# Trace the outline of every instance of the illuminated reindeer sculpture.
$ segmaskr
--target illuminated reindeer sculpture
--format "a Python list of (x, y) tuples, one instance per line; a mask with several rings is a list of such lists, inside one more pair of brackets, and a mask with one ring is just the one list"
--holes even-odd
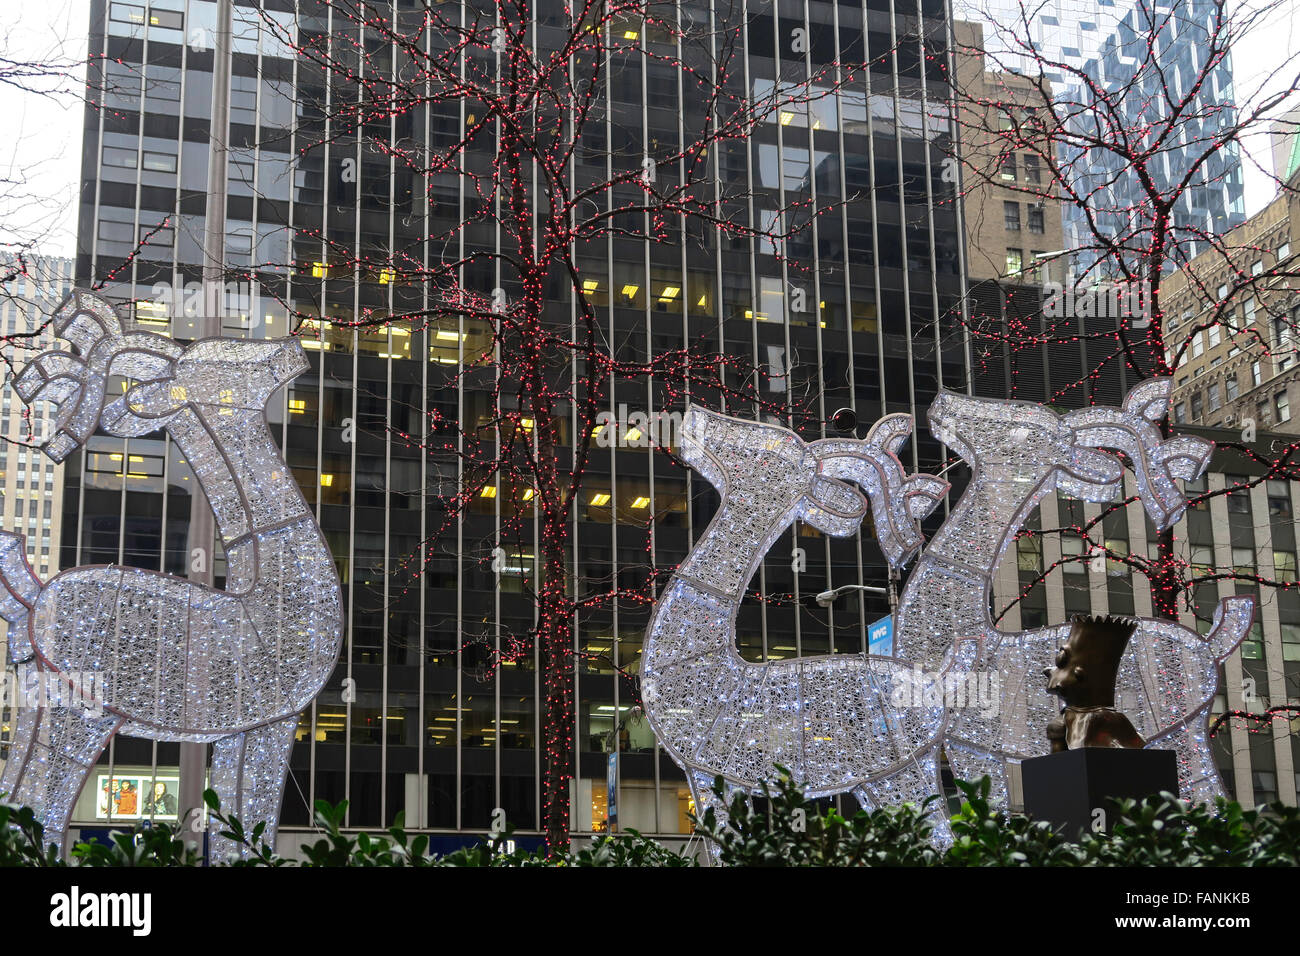
[[(912, 417), (892, 414), (876, 424), (866, 439), (804, 441), (786, 428), (727, 417), (692, 406), (683, 422), (680, 456), (720, 491), (721, 508), (662, 592), (649, 623), (641, 668), (644, 711), (661, 744), (685, 771), (700, 815), (710, 806), (726, 817), (710, 790), (715, 776), (723, 776), (730, 787), (754, 793), (780, 763), (813, 797), (851, 791), (864, 802), (897, 802), (930, 792), (936, 774), (935, 757), (945, 718), (942, 706), (899, 709), (890, 702), (903, 669), (891, 658), (843, 654), (754, 663), (740, 657), (735, 642), (736, 618), (747, 587), (769, 548), (798, 519), (833, 537), (855, 534), (870, 507), (882, 549), (892, 566), (906, 562), (923, 544), (919, 523), (946, 494), (947, 483), (928, 475), (907, 476), (896, 452), (912, 434)], [(866, 489), (869, 500), (846, 481)], [(870, 781), (887, 778), (882, 790)]]
[[(229, 569), (224, 591), (160, 572), (113, 565), (74, 567), (43, 583), (26, 563), (21, 535), (0, 534), (0, 613), (10, 624), (10, 657), (52, 679), (86, 685), (87, 674), (95, 676), (92, 707), (45, 706), (20, 710), (0, 788), (9, 800), (34, 807), (51, 841), (62, 845), (73, 806), (104, 746), (117, 733), (157, 740), (214, 743), (210, 781), (225, 809), (250, 824), (267, 821), (266, 838), (273, 843), (298, 715), (313, 700), (335, 667), (343, 635), (341, 592), (332, 555), (267, 427), (264, 408), (273, 392), (308, 368), (298, 340), (204, 339), (184, 347), (165, 337), (124, 326), (107, 301), (76, 291), (56, 311), (53, 330), (77, 350), (44, 352), (24, 369), (14, 383), (24, 401), (48, 400), (60, 405), (53, 435), (43, 450), (57, 462), (85, 443), (97, 427), (113, 436), (134, 437), (162, 429), (177, 443), (208, 497)], [(210, 836), (214, 858), (236, 850), (212, 825)], [(126, 378), (125, 394), (106, 402), (110, 378)]]
[[(1158, 530), (1176, 523), (1188, 504), (1177, 483), (1200, 476), (1214, 448), (1211, 442), (1188, 436), (1163, 440), (1157, 424), (1167, 412), (1172, 380), (1163, 378), (1145, 381), (1132, 389), (1121, 408), (1093, 407), (1060, 416), (1038, 405), (941, 393), (929, 410), (931, 433), (972, 467), (972, 480), (948, 519), (934, 536), (907, 582), (895, 635), (895, 653), (928, 669), (947, 667), (958, 673), (994, 672), (1000, 676), (1001, 706), (996, 716), (970, 707), (951, 711), (943, 746), (956, 777), (971, 780), (988, 773), (994, 781), (995, 799), (1004, 799), (1007, 763), (1045, 753), (1044, 729), (1060, 707), (1045, 691), (1043, 669), (1052, 664), (1071, 627), (1068, 622), (1021, 632), (998, 631), (990, 616), (994, 569), (1039, 501), (1058, 488), (1086, 501), (1113, 501), (1122, 488), (1123, 466), (1118, 458), (1099, 449), (1122, 451), (1133, 469), (1140, 499)], [(1182, 797), (1200, 802), (1224, 792), (1206, 737), (1207, 712), (1217, 688), (1218, 666), (1241, 642), (1252, 622), (1255, 602), (1247, 596), (1223, 599), (1205, 637), (1171, 620), (1139, 618), (1117, 680), (1117, 703), (1151, 747), (1176, 750)]]

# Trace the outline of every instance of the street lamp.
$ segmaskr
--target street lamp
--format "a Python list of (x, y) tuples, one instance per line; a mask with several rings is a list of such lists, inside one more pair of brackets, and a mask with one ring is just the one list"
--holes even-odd
[(888, 597), (891, 614), (895, 610), (897, 602), (897, 596), (891, 580), (891, 585), (888, 589), (879, 587), (853, 584), (845, 585), (819, 593), (816, 598), (817, 603), (823, 607), (831, 607), (837, 599), (847, 593), (856, 591), (874, 594)]

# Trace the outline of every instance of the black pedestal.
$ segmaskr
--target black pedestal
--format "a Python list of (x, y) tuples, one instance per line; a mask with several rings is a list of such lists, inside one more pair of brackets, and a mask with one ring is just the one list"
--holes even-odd
[(1080, 748), (1028, 759), (1021, 763), (1022, 787), (1026, 814), (1035, 819), (1049, 821), (1056, 830), (1071, 839), (1094, 826), (1094, 810), (1102, 809), (1105, 829), (1111, 828), (1114, 811), (1110, 800), (1117, 798), (1142, 798), (1164, 791), (1179, 793), (1175, 751), (1162, 750), (1111, 748)]

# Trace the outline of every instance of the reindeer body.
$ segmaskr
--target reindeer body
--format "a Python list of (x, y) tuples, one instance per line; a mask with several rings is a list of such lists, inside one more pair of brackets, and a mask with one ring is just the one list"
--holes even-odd
[(878, 423), (866, 440), (805, 442), (784, 428), (730, 418), (692, 407), (683, 424), (682, 457), (723, 492), (721, 509), (673, 576), (652, 613), (642, 660), (642, 693), (646, 714), (660, 742), (686, 771), (700, 812), (714, 801), (709, 789), (715, 775), (748, 792), (755, 792), (779, 763), (814, 796), (853, 791), (863, 800), (875, 779), (887, 779), (893, 793), (902, 779), (915, 778), (920, 788), (936, 777), (935, 751), (945, 721), (942, 705), (900, 710), (894, 702), (904, 668), (894, 659), (844, 654), (757, 663), (742, 660), (735, 646), (736, 617), (748, 585), (769, 548), (795, 520), (804, 520), (825, 533), (844, 537), (857, 531), (869, 505), (845, 480), (866, 487), (884, 549), (891, 562), (905, 561), (921, 543), (918, 521), (942, 499), (947, 484), (926, 475), (906, 477), (895, 453), (911, 432), (911, 417), (897, 414)]
[[(157, 740), (215, 742), (211, 782), (226, 809), (250, 824), (267, 821), (267, 839), (273, 841), (298, 713), (309, 705), (335, 667), (343, 635), (341, 590), (329, 548), (266, 426), (265, 405), (271, 393), (308, 367), (297, 341), (201, 340), (183, 349), (162, 336), (123, 329), (107, 302), (75, 292), (56, 314), (56, 333), (72, 341), (83, 358), (51, 352), (29, 366), (15, 384), (26, 401), (49, 398), (61, 402), (56, 434), (45, 450), (60, 458), (85, 441), (97, 423), (113, 435), (140, 435), (163, 427), (180, 447), (208, 498), (228, 561), (225, 590), (171, 575), (120, 566), (78, 566), (41, 583), (22, 559), (21, 537), (0, 535), (0, 612), (11, 624), (10, 657), (70, 682), (97, 675), (95, 710), (46, 706), (22, 712), (0, 790), (38, 810), (53, 841), (61, 843), (73, 805), (102, 749), (115, 732)], [(104, 407), (102, 380), (112, 373), (139, 380), (122, 398)], [(233, 849), (213, 830), (212, 849), (217, 857)]]

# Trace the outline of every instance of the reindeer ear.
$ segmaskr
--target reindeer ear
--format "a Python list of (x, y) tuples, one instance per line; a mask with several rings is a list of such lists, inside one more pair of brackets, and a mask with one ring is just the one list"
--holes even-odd
[(927, 474), (919, 474), (909, 478), (904, 482), (903, 491), (906, 497), (908, 513), (916, 520), (921, 520), (928, 516), (942, 501), (950, 486), (948, 482)]
[(847, 536), (858, 530), (869, 508), (868, 500), (859, 492), (843, 482), (819, 475), (814, 479), (811, 492), (808, 496), (809, 505), (804, 508), (804, 520), (823, 533), (837, 537)]
[(875, 423), (864, 440), (875, 444), (896, 456), (913, 434), (913, 417), (906, 413), (896, 413), (885, 416)]
[(53, 318), (53, 326), (56, 336), (68, 340), (83, 357), (104, 337), (117, 338), (123, 333), (122, 325), (111, 304), (104, 299), (91, 293), (74, 289), (55, 312)]
[(1178, 480), (1189, 481), (1198, 478), (1208, 465), (1215, 447), (1214, 442), (1195, 436), (1177, 436), (1162, 443), (1161, 451), (1165, 458), (1166, 466), (1170, 476)]
[(1123, 403), (1124, 411), (1138, 415), (1153, 423), (1163, 419), (1168, 411), (1173, 382), (1171, 377), (1166, 376), (1143, 381), (1130, 390)]

